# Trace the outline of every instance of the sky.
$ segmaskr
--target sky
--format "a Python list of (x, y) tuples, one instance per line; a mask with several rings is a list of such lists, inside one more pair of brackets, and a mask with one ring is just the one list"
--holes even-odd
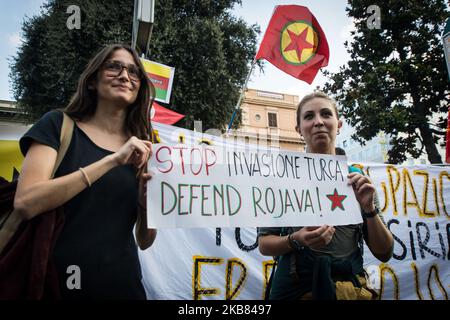
[[(347, 17), (345, 12), (346, 0), (327, 0), (285, 1), (263, 0), (242, 0), (242, 5), (236, 5), (232, 12), (235, 16), (240, 17), (250, 24), (259, 24), (261, 31), (258, 41), (258, 46), (261, 41), (272, 14), (275, 5), (288, 4), (295, 4), (308, 7), (315, 16), (322, 28), (327, 38), (330, 49), (330, 59), (329, 64), (325, 69), (332, 72), (337, 71), (339, 67), (350, 59), (343, 45), (344, 41), (350, 39), (350, 31), (352, 27), (351, 19)], [(0, 37), (2, 45), (0, 47), (0, 100), (13, 100), (9, 78), (10, 69), (8, 60), (15, 55), (21, 42), (21, 29), (24, 19), (39, 14), (41, 5), (47, 1), (41, 0), (21, 0), (17, 1), (5, 0), (0, 0)], [(258, 69), (254, 70), (248, 84), (249, 88), (275, 92), (293, 94), (302, 96), (312, 91), (317, 86), (321, 86), (326, 82), (326, 78), (319, 73), (311, 85), (286, 74), (267, 62), (264, 62), (264, 73), (260, 73)], [(154, 18), (157, 19), (157, 11)]]
[(9, 82), (9, 76), (10, 70), (9, 65), (9, 61), (16, 53), (21, 41), (21, 30), (22, 24), (26, 16), (30, 17), (39, 13), (40, 11), (40, 6), (45, 2), (41, 0), (22, 0), (16, 1), (4, 0), (0, 0), (0, 39), (1, 43), (0, 50), (0, 100), (13, 100), (13, 96), (11, 90)]

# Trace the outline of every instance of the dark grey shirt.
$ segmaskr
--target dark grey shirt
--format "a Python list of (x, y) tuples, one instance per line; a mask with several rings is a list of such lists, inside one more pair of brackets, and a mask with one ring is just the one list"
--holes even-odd
[[(335, 226), (335, 232), (329, 244), (319, 250), (310, 249), (319, 255), (329, 255), (336, 258), (345, 258), (349, 256), (357, 250), (359, 241), (358, 237), (359, 235), (359, 228), (362, 228), (362, 224), (357, 224), (353, 225)], [(258, 229), (258, 236), (271, 235), (281, 235), (282, 227), (263, 227)], [(300, 229), (302, 227), (294, 227), (285, 229), (288, 229), (283, 233), (288, 234), (294, 232)], [(374, 201), (376, 207), (379, 208), (379, 200), (376, 193)], [(379, 216), (384, 224), (384, 219), (380, 213)], [(367, 234), (364, 234), (364, 238), (366, 239)]]

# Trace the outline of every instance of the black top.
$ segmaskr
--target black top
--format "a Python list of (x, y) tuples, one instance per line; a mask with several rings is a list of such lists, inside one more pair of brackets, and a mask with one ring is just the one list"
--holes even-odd
[[(65, 219), (64, 227), (58, 239), (53, 253), (58, 271), (63, 299), (146, 299), (145, 293), (141, 281), (141, 273), (136, 244), (133, 235), (133, 228), (136, 220), (138, 195), (138, 182), (135, 169), (130, 165), (113, 168), (94, 183), (70, 200), (64, 205)], [(81, 129), (75, 125), (72, 140), (63, 160), (54, 177), (67, 175), (99, 160), (113, 152), (97, 146)], [(20, 140), (21, 151), (25, 155), (33, 141), (46, 145), (58, 150), (63, 114), (57, 111), (51, 111), (43, 116)], [(74, 285), (74, 271), (67, 268), (72, 265), (79, 266), (81, 273), (81, 289), (68, 289), (67, 283)]]

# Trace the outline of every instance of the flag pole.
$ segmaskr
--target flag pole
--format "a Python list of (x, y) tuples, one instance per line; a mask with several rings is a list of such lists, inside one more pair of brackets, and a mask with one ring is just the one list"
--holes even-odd
[[(258, 51), (257, 51), (254, 58), (249, 71), (246, 78), (245, 82), (243, 86), (237, 103), (226, 132), (226, 136), (228, 136), (235, 118), (236, 114), (240, 107), (241, 102), (244, 94), (247, 87), (247, 84), (252, 73), (252, 72), (257, 60), (256, 56), (258, 55)], [(272, 15), (273, 17), (273, 14), (278, 6), (279, 5), (276, 5), (273, 10)], [(268, 31), (267, 30), (268, 26), (266, 29), (266, 33)], [(270, 21), (269, 19), (269, 23), (270, 25)], [(265, 37), (265, 32), (264, 35)]]
[(228, 136), (235, 118), (236, 114), (240, 107), (246, 88), (254, 67), (256, 63), (256, 55), (255, 58), (254, 58), (249, 71), (246, 78), (245, 82), (241, 90), (240, 95), (238, 101), (236, 105), (227, 129), (226, 134)]
[(448, 109), (447, 129), (446, 130), (446, 157), (445, 162), (450, 164), (450, 105), (448, 108)]
[[(446, 22), (446, 23), (443, 34), (442, 39), (444, 51), (444, 55), (446, 59), (447, 69), (450, 80), (450, 18), (448, 18)], [(445, 161), (446, 163), (450, 163), (450, 106), (448, 106), (448, 117), (447, 121), (446, 138), (446, 157)]]

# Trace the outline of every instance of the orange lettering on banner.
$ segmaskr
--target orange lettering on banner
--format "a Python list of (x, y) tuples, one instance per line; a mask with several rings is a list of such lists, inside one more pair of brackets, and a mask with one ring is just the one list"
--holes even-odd
[(211, 140), (205, 138), (201, 138), (203, 139), (200, 139), (197, 141), (199, 145), (203, 144), (210, 145), (210, 146), (214, 144), (213, 143)]
[(419, 300), (424, 300), (424, 299), (421, 293), (420, 288), (420, 282), (418, 269), (415, 263), (413, 261), (411, 264), (411, 268), (413, 269), (414, 275), (414, 280), (416, 293)]
[[(436, 284), (442, 294), (442, 297), (446, 300), (448, 300), (448, 296), (446, 291), (440, 279), (438, 267), (435, 263), (429, 267), (428, 274), (427, 285), (431, 300), (435, 300), (435, 298), (431, 284), (432, 273), (434, 273)], [(415, 263), (414, 262), (410, 264), (413, 270), (414, 274), (414, 276), (415, 288), (417, 296), (419, 300), (424, 300), (424, 298), (421, 292), (420, 287), (420, 282), (419, 275), (420, 273)]]
[[(404, 216), (408, 216), (408, 208), (415, 208), (419, 217), (424, 218), (434, 218), (441, 215), (442, 210), (446, 215), (450, 219), (450, 208), (444, 196), (444, 178), (450, 179), (450, 174), (447, 170), (439, 173), (439, 185), (436, 178), (431, 178), (433, 196), (429, 195), (430, 191), (430, 173), (426, 170), (418, 169), (413, 171), (414, 176), (423, 177), (423, 187), (421, 192), (416, 192), (419, 183), (413, 184), (410, 172), (405, 168), (400, 171), (393, 165), (387, 165), (386, 168), (388, 182), (380, 181), (380, 187), (384, 196), (384, 202), (380, 200), (381, 212), (385, 213), (390, 209), (389, 207), (392, 201), (392, 214), (397, 216), (399, 211), (398, 200), (398, 192), (402, 186), (404, 191), (401, 193), (402, 199), (403, 212)], [(367, 175), (369, 176), (370, 172), (370, 166), (365, 169)], [(359, 164), (353, 164), (361, 169), (365, 168)], [(434, 208), (429, 202), (434, 202)], [(419, 203), (419, 198), (422, 201)]]
[(448, 179), (450, 180), (450, 174), (446, 171), (442, 171), (439, 175), (439, 191), (441, 203), (444, 213), (446, 214), (449, 219), (450, 217), (450, 215), (446, 208), (443, 193), (444, 188), (443, 183), (443, 178), (444, 176)]
[(433, 217), (437, 216), (437, 212), (435, 211), (428, 211), (427, 205), (428, 201), (428, 190), (429, 190), (428, 186), (429, 178), (429, 174), (427, 171), (423, 170), (415, 170), (413, 171), (414, 175), (424, 176), (422, 200), (423, 216), (424, 217)]
[(274, 260), (270, 260), (268, 261), (264, 261), (262, 262), (263, 274), (263, 279), (264, 281), (263, 286), (262, 299), (265, 299), (266, 292), (270, 277), (271, 272), (272, 274), (272, 269), (275, 267), (276, 263)]
[[(232, 258), (227, 261), (226, 276), (226, 300), (232, 300), (236, 298), (239, 294), (244, 285), (247, 278), (247, 268), (242, 260), (238, 258)], [(233, 288), (233, 266), (238, 266), (241, 270), (240, 276), (234, 289)]]
[(161, 141), (162, 141), (160, 137), (159, 132), (157, 129), (153, 129), (153, 138), (152, 142), (155, 143), (161, 143)]
[(432, 181), (433, 187), (434, 201), (436, 206), (437, 214), (438, 215), (440, 216), (440, 210), (438, 200), (438, 190), (437, 185), (436, 178), (433, 178)]
[[(394, 216), (398, 214), (399, 209), (403, 211), (404, 216), (408, 216), (412, 212), (408, 208), (414, 208), (420, 218), (434, 218), (441, 215), (443, 211), (446, 215), (450, 219), (450, 209), (448, 199), (444, 195), (447, 181), (444, 181), (444, 177), (450, 180), (450, 174), (446, 171), (440, 172), (439, 178), (435, 177), (431, 178), (431, 174), (428, 170), (418, 169), (413, 171), (415, 181), (414, 185), (409, 170), (404, 168), (400, 171), (393, 165), (386, 165), (388, 182), (380, 181), (380, 188), (384, 196), (384, 202), (380, 199), (380, 210), (384, 213), (390, 211)], [(423, 178), (423, 186), (419, 192), (418, 187), (420, 183), (416, 179), (420, 177)], [(398, 191), (402, 187), (401, 200), (401, 206), (397, 205), (401, 198), (398, 198)], [(392, 201), (392, 210), (390, 207)]]
[[(394, 215), (398, 215), (397, 203), (396, 198), (396, 193), (398, 190), (400, 186), (401, 179), (400, 174), (396, 168), (392, 165), (387, 165), (387, 167), (386, 167), (389, 183), (392, 198), (393, 208), (393, 213)], [(395, 186), (394, 183), (392, 173), (396, 173), (395, 174), (397, 178), (395, 182)]]
[(440, 279), (438, 270), (438, 266), (435, 264), (434, 264), (430, 267), (429, 271), (427, 284), (431, 299), (434, 300), (435, 300), (431, 286), (431, 282), (432, 272), (434, 272), (434, 273), (436, 284), (441, 292), (445, 300), (449, 300), (447, 293)]
[[(236, 299), (242, 291), (248, 276), (247, 267), (241, 259), (237, 258), (231, 258), (227, 260), (225, 279), (225, 300), (231, 300)], [(202, 265), (208, 264), (216, 266), (224, 263), (224, 259), (217, 257), (193, 256), (192, 288), (192, 292), (193, 300), (201, 300), (201, 296), (207, 296), (220, 295), (221, 293), (220, 289), (211, 287), (207, 288), (201, 286), (201, 279)], [(235, 265), (241, 270), (239, 278), (237, 281), (235, 286), (233, 288), (233, 274)]]
[(223, 258), (213, 257), (194, 256), (193, 259), (192, 285), (193, 293), (193, 300), (200, 300), (203, 295), (207, 296), (218, 295), (220, 294), (220, 289), (216, 288), (205, 288), (201, 287), (201, 269), (203, 264), (207, 264), (218, 265), (223, 263)]
[(384, 204), (381, 208), (381, 212), (385, 213), (386, 212), (389, 205), (389, 199), (388, 190), (385, 182), (381, 182), (381, 188), (383, 192), (384, 198)]
[(394, 271), (393, 268), (388, 265), (388, 264), (383, 263), (381, 264), (380, 265), (380, 275), (381, 279), (380, 286), (380, 294), (379, 299), (381, 300), (382, 299), (385, 288), (385, 273), (387, 272), (392, 275), (391, 276), (393, 281), (394, 291), (394, 298), (395, 300), (399, 300), (400, 296), (399, 289), (399, 284), (397, 276)]
[[(403, 196), (403, 207), (404, 215), (407, 216), (407, 208), (409, 207), (413, 207), (417, 209), (419, 216), (424, 217), (423, 212), (419, 205), (415, 191), (412, 183), (411, 178), (407, 169), (403, 169), (403, 191), (404, 189)], [(409, 185), (410, 190), (413, 197), (413, 201), (408, 201), (407, 185)]]

